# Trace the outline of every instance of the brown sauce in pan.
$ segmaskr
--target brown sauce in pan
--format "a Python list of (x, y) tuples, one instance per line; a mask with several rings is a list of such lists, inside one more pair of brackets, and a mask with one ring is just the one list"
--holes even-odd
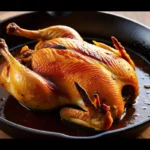
[[(53, 111), (47, 112), (35, 112), (28, 109), (24, 107), (14, 98), (10, 95), (0, 86), (0, 117), (4, 118), (10, 121), (23, 126), (41, 130), (48, 131), (63, 133), (67, 135), (80, 136), (86, 136), (95, 135), (99, 133), (99, 132), (94, 131), (91, 129), (89, 129), (69, 123), (62, 120), (61, 119), (59, 115), (59, 109)], [(145, 88), (144, 85), (150, 85), (150, 64), (142, 58), (132, 52), (128, 51), (128, 52), (135, 63), (136, 67), (136, 71), (137, 73), (140, 86), (140, 94), (137, 99), (135, 104), (131, 106), (127, 106), (125, 112), (120, 120), (114, 122), (112, 126), (109, 130), (119, 129), (125, 127), (138, 123), (145, 120), (146, 119), (150, 118), (150, 88)], [(4, 63), (4, 58), (3, 60), (1, 56), (0, 61), (0, 71)], [(21, 48), (16, 48), (15, 53), (12, 55), (16, 55), (17, 51), (16, 50)]]

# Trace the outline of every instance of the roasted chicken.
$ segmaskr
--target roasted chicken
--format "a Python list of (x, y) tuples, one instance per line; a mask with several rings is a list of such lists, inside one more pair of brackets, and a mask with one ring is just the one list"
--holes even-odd
[[(0, 42), (0, 51), (8, 63), (3, 69), (0, 74), (0, 84), (20, 102), (30, 109), (49, 110), (62, 106), (60, 112), (61, 118), (77, 124), (92, 128), (99, 131), (109, 129), (115, 119), (120, 119), (125, 110), (125, 104), (130, 104), (134, 103), (139, 93), (138, 79), (135, 71), (135, 67), (134, 63), (130, 57), (126, 52), (123, 46), (118, 42), (116, 38), (112, 37), (112, 41), (115, 47), (115, 49), (105, 44), (94, 41), (94, 45), (83, 41), (82, 37), (72, 28), (65, 26), (54, 26), (43, 29), (42, 30), (34, 31), (27, 30), (20, 27), (14, 23), (12, 23), (7, 26), (7, 33), (26, 37), (32, 39), (41, 40), (36, 45), (34, 50), (31, 50), (28, 46), (24, 46), (21, 51), (21, 56), (22, 62), (26, 62), (31, 64), (31, 69), (27, 67), (26, 63), (22, 64), (18, 61), (9, 53), (7, 45), (2, 38)], [(75, 108), (70, 106), (77, 106), (80, 108)]]
[(18, 60), (17, 60), (11, 55), (5, 42), (3, 39), (0, 39), (0, 52), (5, 58), (8, 63), (4, 67), (0, 74), (0, 84), (11, 94), (20, 102), (27, 107), (33, 109), (45, 109), (54, 108), (58, 106), (59, 104), (59, 102), (54, 100), (57, 98), (56, 94), (54, 92), (54, 88), (47, 80), (43, 78), (39, 75), (21, 64), (20, 64)]

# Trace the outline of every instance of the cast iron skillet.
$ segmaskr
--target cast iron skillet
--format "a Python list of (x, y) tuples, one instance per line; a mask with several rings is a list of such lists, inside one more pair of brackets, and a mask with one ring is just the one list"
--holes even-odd
[[(61, 24), (70, 26), (76, 30), (84, 37), (92, 39), (100, 39), (105, 42), (109, 43), (112, 35), (116, 37), (122, 43), (124, 43), (124, 46), (129, 47), (147, 59), (150, 57), (150, 29), (140, 24), (122, 17), (117, 16), (110, 14), (99, 12), (49, 12), (51, 13), (43, 12), (34, 12), (26, 14), (10, 18), (0, 23), (0, 37), (5, 39), (10, 49), (21, 43), (25, 43), (31, 40), (21, 37), (6, 35), (6, 27), (8, 23), (13, 22), (17, 23), (22, 27), (28, 29), (41, 29), (52, 25), (56, 25)], [(60, 133), (51, 132), (34, 129), (26, 127), (19, 125), (0, 117), (0, 129), (12, 136), (18, 138), (32, 137), (37, 138), (47, 137), (50, 138), (57, 138), (80, 139), (93, 139), (97, 138), (118, 137), (125, 137), (130, 138), (135, 137), (150, 125), (150, 119), (147, 119), (137, 124), (132, 125), (128, 127), (122, 128), (115, 130), (103, 132), (92, 136), (71, 136)]]

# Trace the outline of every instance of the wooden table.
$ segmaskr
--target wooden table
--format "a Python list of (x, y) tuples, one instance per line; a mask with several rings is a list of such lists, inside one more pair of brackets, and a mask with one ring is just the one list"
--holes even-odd
[[(150, 12), (137, 12), (139, 11), (133, 12), (118, 12), (120, 11), (114, 12), (116, 11), (110, 12), (110, 11), (107, 13), (111, 13), (126, 17), (127, 17), (134, 20), (139, 22), (145, 25), (150, 27)], [(17, 12), (13, 11), (14, 12), (1, 11), (0, 14), (0, 21), (9, 17), (14, 16), (20, 14), (28, 13), (29, 11), (28, 12), (26, 11), (27, 12), (19, 11), (20, 12), (16, 11)], [(148, 128), (142, 133), (141, 133), (139, 137), (136, 138), (144, 139), (146, 138), (146, 139), (150, 138), (150, 127)], [(4, 131), (0, 131), (0, 139), (12, 139), (12, 137), (11, 137), (3, 132)]]

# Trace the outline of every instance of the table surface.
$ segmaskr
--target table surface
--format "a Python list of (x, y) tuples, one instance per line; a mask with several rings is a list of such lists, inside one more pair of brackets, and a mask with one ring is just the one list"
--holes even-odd
[[(133, 12), (133, 11), (131, 12), (127, 11), (123, 12), (122, 10), (122, 12), (118, 11), (112, 11), (114, 12), (109, 11), (108, 13), (116, 14), (122, 16), (129, 18), (145, 25), (150, 27), (150, 13), (149, 11), (145, 12), (147, 11), (142, 12), (138, 11)], [(30, 11), (23, 12), (25, 11), (1, 11), (0, 14), (0, 21), (4, 19), (6, 19), (13, 16), (20, 14), (28, 13)], [(149, 139), (150, 137), (150, 127), (147, 128), (147, 129), (140, 134), (137, 138), (140, 139)], [(11, 137), (2, 131), (0, 129), (0, 139), (11, 139), (14, 137)]]

